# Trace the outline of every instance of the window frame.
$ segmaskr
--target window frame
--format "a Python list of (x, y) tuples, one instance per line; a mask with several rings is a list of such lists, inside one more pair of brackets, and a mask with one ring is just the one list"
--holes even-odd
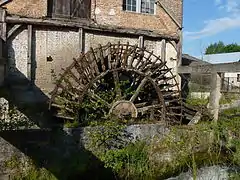
[[(52, 18), (61, 19), (65, 19), (70, 20), (68, 19), (75, 20), (84, 19), (88, 20), (91, 19), (91, 0), (83, 0), (82, 4), (79, 5), (80, 2), (76, 0), (48, 0), (47, 16)], [(82, 5), (81, 9), (82, 8), (84, 4), (84, 9), (86, 9), (86, 12), (82, 14), (81, 14), (77, 11), (75, 11), (75, 8), (79, 6)], [(80, 12), (80, 7), (79, 10)], [(82, 10), (81, 12), (83, 12)], [(76, 5), (73, 5), (74, 4)]]
[(240, 82), (240, 74), (237, 74), (237, 82)]
[[(122, 2), (123, 2), (122, 10), (126, 12), (130, 12), (135, 13), (149, 15), (156, 15), (156, 3), (154, 3), (154, 13), (152, 13), (140, 12), (142, 11), (142, 7), (141, 6), (142, 0), (136, 0), (136, 11), (132, 11), (127, 9), (127, 0), (123, 0)], [(125, 1), (125, 5), (124, 3)]]

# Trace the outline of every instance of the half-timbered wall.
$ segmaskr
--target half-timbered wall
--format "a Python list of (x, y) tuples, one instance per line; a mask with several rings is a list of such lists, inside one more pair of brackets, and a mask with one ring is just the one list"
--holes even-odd
[[(33, 25), (32, 62), (32, 67), (35, 71), (32, 75), (35, 80), (35, 84), (42, 90), (45, 92), (49, 92), (53, 89), (54, 85), (53, 83), (54, 81), (52, 74), (53, 72), (57, 75), (62, 72), (62, 68), (65, 68), (72, 63), (73, 59), (74, 58), (78, 57), (82, 50), (88, 51), (90, 47), (95, 47), (99, 44), (105, 45), (109, 42), (113, 43), (117, 43), (119, 41), (122, 43), (126, 43), (128, 42), (133, 45), (139, 44), (139, 37), (135, 36), (129, 37), (128, 35), (124, 36), (125, 35), (120, 36), (116, 34), (103, 33), (91, 32), (85, 32), (84, 35), (85, 38), (83, 39), (78, 30), (65, 28), (59, 29), (54, 28), (34, 27)], [(10, 67), (9, 66), (10, 74), (13, 69), (20, 71), (27, 79), (28, 71), (28, 30), (24, 30), (12, 39), (8, 39), (8, 55)], [(163, 40), (161, 39), (157, 40), (152, 38), (146, 38), (144, 42), (144, 46), (150, 51), (154, 51), (155, 55), (161, 56)], [(177, 67), (177, 63), (176, 59), (177, 53), (173, 45), (167, 42), (165, 51), (166, 57), (167, 65), (175, 69)]]

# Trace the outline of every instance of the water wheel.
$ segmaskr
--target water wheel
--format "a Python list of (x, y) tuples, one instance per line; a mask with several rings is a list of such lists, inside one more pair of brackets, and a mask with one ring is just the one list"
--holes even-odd
[(56, 86), (51, 94), (50, 107), (54, 111), (56, 116), (68, 119), (77, 119), (82, 122), (94, 119), (99, 120), (109, 115), (113, 115), (119, 118), (129, 118), (138, 120), (147, 119), (172, 123), (181, 123), (183, 115), (183, 109), (181, 100), (179, 87), (175, 75), (172, 74), (171, 69), (167, 67), (166, 62), (162, 61), (159, 57), (148, 51), (144, 48), (141, 48), (127, 44), (112, 44), (108, 43), (105, 47), (100, 45), (95, 49), (91, 48), (87, 53), (81, 54), (79, 58), (74, 60), (71, 65), (65, 69), (56, 82)]

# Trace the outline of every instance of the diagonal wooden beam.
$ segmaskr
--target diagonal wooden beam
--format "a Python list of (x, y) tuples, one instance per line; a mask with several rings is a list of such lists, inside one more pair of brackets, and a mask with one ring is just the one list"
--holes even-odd
[(9, 38), (19, 29), (20, 29), (21, 26), (22, 28), (22, 24), (18, 24), (16, 25), (15, 25), (9, 30), (7, 34), (7, 38)]
[(10, 2), (12, 0), (0, 0), (0, 6), (6, 5), (5, 4)]
[(88, 20), (83, 20), (80, 22), (67, 21), (65, 20), (44, 19), (25, 17), (11, 16), (7, 16), (6, 18), (6, 22), (8, 23), (23, 24), (42, 25), (47, 26), (70, 27), (75, 28), (82, 28), (86, 30), (94, 31), (109, 33), (124, 34), (141, 35), (160, 39), (164, 38), (170, 40), (174, 40), (178, 41), (179, 40), (179, 36), (175, 34), (174, 35), (172, 34), (170, 35), (166, 33), (160, 33), (156, 31), (150, 31), (142, 29), (127, 28), (114, 26), (110, 26), (98, 25), (90, 24)]
[(181, 30), (182, 28), (182, 26), (174, 16), (168, 9), (161, 1), (157, 1), (156, 4), (157, 4), (163, 8), (164, 10), (170, 17)]

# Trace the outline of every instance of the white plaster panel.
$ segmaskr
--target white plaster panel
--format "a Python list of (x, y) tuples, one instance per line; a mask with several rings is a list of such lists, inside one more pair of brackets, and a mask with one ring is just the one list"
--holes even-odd
[[(166, 59), (168, 68), (172, 68), (171, 72), (173, 73), (171, 74), (172, 73), (167, 73), (167, 76), (177, 75), (176, 79), (179, 84), (180, 85), (181, 80), (179, 75), (178, 77), (177, 68), (178, 67), (177, 60), (177, 52), (176, 50), (171, 43), (166, 43)], [(173, 83), (173, 84), (175, 83), (174, 80), (170, 80), (172, 81), (169, 81), (169, 83)], [(174, 87), (173, 89), (175, 89)]]
[(126, 44), (128, 41), (130, 45), (134, 45), (138, 44), (138, 38), (123, 37), (111, 36), (95, 34), (86, 33), (85, 36), (85, 51), (86, 53), (89, 49), (91, 47), (96, 48), (100, 43), (103, 46), (107, 44), (109, 42), (113, 44), (116, 43), (114, 44), (118, 43), (119, 40), (121, 44)]
[(148, 40), (144, 40), (144, 47), (146, 47), (146, 51), (147, 50), (151, 52), (152, 50), (154, 54), (158, 56), (160, 55), (161, 49), (161, 44), (157, 41)]
[[(36, 84), (39, 86), (48, 90), (54, 87), (53, 83), (53, 79), (51, 71), (53, 70), (57, 76), (61, 71), (62, 73), (62, 68), (66, 68), (68, 66), (73, 62), (73, 58), (77, 58), (80, 54), (79, 47), (79, 33), (72, 31), (54, 31), (36, 30), (36, 60), (37, 64), (36, 77)], [(47, 61), (47, 57), (50, 57), (54, 60), (51, 62)]]
[(18, 71), (19, 71), (25, 76), (27, 77), (27, 70), (28, 52), (28, 31), (26, 30), (24, 30), (16, 36), (13, 40), (8, 42), (8, 56), (10, 57), (8, 57), (10, 72), (13, 72), (16, 67)]

